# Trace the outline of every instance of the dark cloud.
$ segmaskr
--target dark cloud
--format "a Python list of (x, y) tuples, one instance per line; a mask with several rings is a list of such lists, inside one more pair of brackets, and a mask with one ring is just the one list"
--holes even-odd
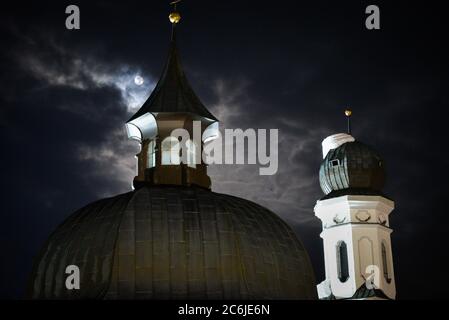
[[(388, 173), (386, 192), (397, 202), (392, 217), (394, 258), (399, 298), (422, 298), (447, 296), (444, 285), (437, 286), (422, 275), (440, 271), (448, 256), (444, 238), (445, 205), (448, 158), (446, 109), (448, 105), (447, 52), (443, 45), (443, 16), (437, 5), (419, 6), (403, 1), (381, 2), (382, 31), (366, 32), (363, 21), (365, 1), (333, 2), (329, 1), (307, 2), (289, 1), (277, 4), (230, 1), (216, 2), (197, 1), (182, 4), (183, 19), (179, 29), (178, 40), (186, 72), (197, 93), (226, 128), (279, 128), (279, 172), (273, 176), (258, 176), (258, 166), (210, 166), (214, 191), (229, 193), (255, 201), (275, 211), (293, 226), (308, 250), (315, 268), (318, 282), (324, 277), (320, 222), (312, 215), (315, 202), (322, 195), (318, 183), (322, 138), (345, 129), (342, 111), (347, 104), (354, 109), (353, 125), (356, 138), (375, 147), (385, 157)], [(39, 1), (19, 8), (5, 3), (0, 18), (5, 49), (1, 53), (0, 96), (0, 127), (2, 154), (2, 224), (4, 228), (0, 238), (5, 244), (0, 272), (0, 297), (20, 297), (34, 255), (52, 230), (72, 211), (97, 198), (129, 190), (134, 173), (136, 145), (126, 139), (123, 124), (150, 92), (159, 75), (167, 53), (169, 28), (166, 16), (169, 9), (165, 2), (129, 1), (125, 2), (79, 1), (82, 16), (81, 31), (67, 31), (64, 27), (66, 2)], [(137, 73), (145, 77), (145, 86), (137, 88), (131, 81)]]

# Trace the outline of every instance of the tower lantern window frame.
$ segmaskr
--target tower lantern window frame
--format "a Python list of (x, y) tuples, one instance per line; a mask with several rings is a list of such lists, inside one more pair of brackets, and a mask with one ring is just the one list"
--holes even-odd
[(149, 141), (147, 149), (147, 168), (152, 168), (156, 166), (156, 141), (154, 140), (150, 140), (152, 141)]
[(194, 141), (190, 139), (186, 141), (187, 163), (188, 166), (192, 168), (196, 168), (196, 145)]
[(169, 136), (162, 141), (161, 148), (161, 164), (164, 165), (179, 165), (180, 163), (180, 144), (179, 140), (174, 137), (170, 136)]

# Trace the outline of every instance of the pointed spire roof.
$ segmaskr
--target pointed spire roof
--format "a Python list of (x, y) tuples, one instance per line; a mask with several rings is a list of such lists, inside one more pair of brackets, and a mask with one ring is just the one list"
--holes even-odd
[(186, 77), (182, 67), (175, 39), (175, 35), (173, 33), (170, 45), (168, 58), (161, 76), (155, 88), (150, 96), (138, 111), (130, 118), (128, 122), (133, 120), (148, 112), (152, 113), (169, 112), (191, 113), (203, 117), (207, 118), (213, 121), (218, 121), (205, 107), (192, 89)]

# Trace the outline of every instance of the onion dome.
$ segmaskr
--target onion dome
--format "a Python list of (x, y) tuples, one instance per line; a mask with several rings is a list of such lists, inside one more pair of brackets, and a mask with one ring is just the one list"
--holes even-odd
[[(92, 203), (74, 213), (52, 234), (42, 250), (33, 269), (28, 294), (33, 299), (310, 299), (316, 298), (315, 280), (311, 263), (304, 248), (290, 227), (272, 212), (250, 201), (227, 195), (215, 193), (205, 188), (178, 186), (146, 186), (134, 191)], [(64, 284), (67, 276), (65, 272), (67, 265), (77, 265), (80, 271), (80, 289), (68, 290)]]
[(330, 198), (343, 195), (350, 194), (383, 195), (381, 191), (384, 185), (385, 177), (384, 162), (378, 153), (370, 147), (363, 143), (354, 140), (351, 135), (343, 134), (338, 134), (327, 138), (323, 142), (323, 153), (324, 159), (321, 165), (319, 175), (321, 188), (326, 195), (324, 198)]

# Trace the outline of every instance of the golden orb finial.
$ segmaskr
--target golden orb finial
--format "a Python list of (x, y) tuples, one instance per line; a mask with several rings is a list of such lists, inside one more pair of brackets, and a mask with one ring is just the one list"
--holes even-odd
[(345, 115), (347, 119), (347, 133), (350, 134), (351, 134), (351, 122), (350, 118), (352, 114), (352, 110), (348, 108), (348, 109), (345, 110)]
[(182, 0), (176, 0), (172, 2), (171, 1), (170, 5), (173, 6), (173, 12), (169, 14), (169, 21), (174, 25), (179, 23), (181, 19), (181, 15), (177, 12), (177, 4)]
[(173, 12), (169, 14), (169, 19), (172, 24), (178, 24), (180, 22), (181, 18), (180, 14), (177, 12)]

